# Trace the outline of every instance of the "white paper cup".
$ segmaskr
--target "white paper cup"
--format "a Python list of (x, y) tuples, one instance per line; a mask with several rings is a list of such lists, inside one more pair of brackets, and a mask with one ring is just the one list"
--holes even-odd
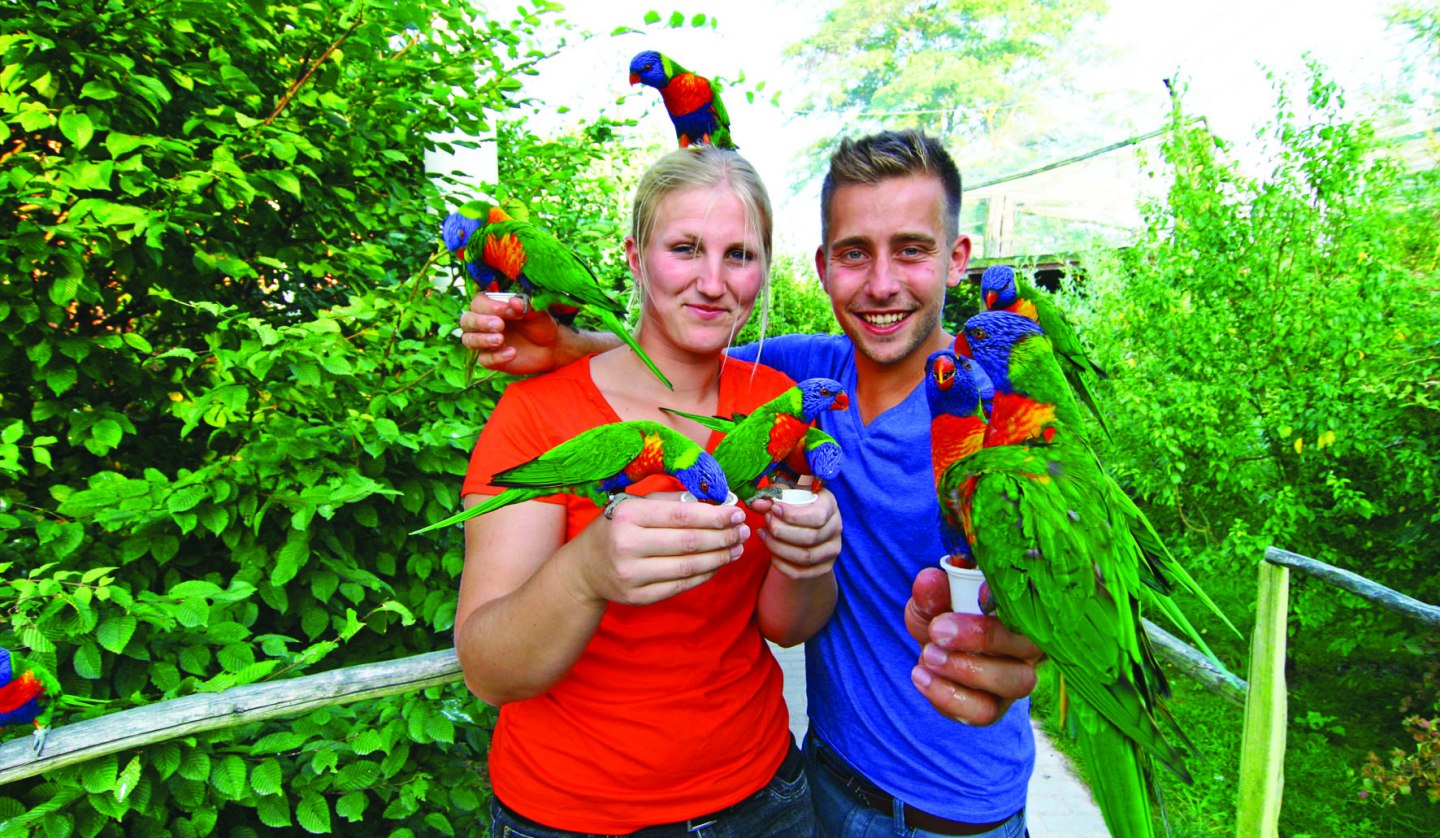
[(780, 491), (778, 501), (791, 505), (806, 505), (812, 503), (816, 500), (817, 496), (814, 492), (804, 489), (786, 489)]
[[(729, 492), (725, 501), (721, 505), (728, 506), (737, 505), (739, 500), (737, 495), (732, 491)], [(691, 503), (698, 502), (696, 497), (691, 492), (687, 491), (680, 496), (680, 501), (684, 503)]]
[[(508, 303), (510, 300), (522, 296), (514, 292), (484, 292), (487, 297), (494, 301), (504, 304)], [(527, 309), (528, 311), (528, 302)]]
[(979, 592), (984, 579), (983, 573), (978, 569), (959, 568), (952, 564), (947, 556), (941, 559), (939, 564), (946, 573), (949, 581), (952, 611), (959, 613), (984, 614), (979, 605)]

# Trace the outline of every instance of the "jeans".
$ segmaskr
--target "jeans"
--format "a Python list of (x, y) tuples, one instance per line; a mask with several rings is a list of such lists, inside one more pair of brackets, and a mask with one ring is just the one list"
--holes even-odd
[[(677, 823), (647, 827), (630, 834), (636, 838), (807, 838), (816, 834), (810, 791), (799, 750), (792, 741), (789, 752), (773, 778), (760, 790), (740, 802), (712, 814)], [(550, 828), (524, 818), (492, 797), (490, 807), (492, 838), (612, 838)]]
[[(942, 838), (942, 834), (909, 827), (905, 825), (903, 803), (896, 798), (892, 803), (892, 811), (887, 813), (868, 806), (846, 787), (845, 781), (819, 759), (818, 751), (829, 747), (813, 733), (806, 736), (804, 752), (805, 772), (809, 778), (811, 794), (815, 809), (817, 834), (826, 838)], [(977, 834), (972, 838), (1022, 838), (1028, 834), (1023, 810), (992, 830)]]

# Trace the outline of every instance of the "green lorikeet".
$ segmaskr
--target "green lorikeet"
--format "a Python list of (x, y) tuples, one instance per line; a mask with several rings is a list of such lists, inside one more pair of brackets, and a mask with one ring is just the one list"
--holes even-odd
[(731, 488), (743, 502), (755, 497), (773, 496), (774, 492), (760, 490), (759, 484), (795, 451), (804, 445), (811, 423), (824, 410), (842, 410), (848, 408), (848, 398), (838, 381), (826, 378), (810, 378), (785, 391), (748, 415), (738, 414), (730, 418), (701, 416), (667, 408), (661, 408), (669, 413), (687, 418), (726, 435), (716, 447), (715, 456), (724, 470)]
[(638, 420), (606, 424), (588, 429), (531, 460), (494, 474), (493, 485), (509, 487), (504, 491), (457, 514), (411, 533), (413, 535), (454, 524), (517, 502), (564, 493), (586, 496), (597, 505), (612, 505), (623, 496), (626, 488), (646, 477), (665, 473), (675, 478), (700, 501), (717, 504), (724, 502), (729, 494), (725, 474), (713, 456), (690, 439), (660, 423)]
[(65, 695), (58, 680), (53, 673), (39, 664), (0, 648), (0, 727), (26, 723), (34, 723), (34, 752), (37, 757), (42, 754), (49, 724), (58, 709), (101, 707), (106, 702)]
[(968, 320), (958, 349), (970, 353), (995, 384), (995, 407), (983, 447), (946, 470), (939, 484), (939, 501), (958, 518), (996, 603), (998, 617), (1009, 629), (1028, 636), (1054, 662), (1073, 700), (1071, 715), (1102, 814), (1113, 836), (1153, 835), (1146, 783), (1153, 760), (1189, 782), (1182, 755), (1166, 736), (1190, 746), (1163, 704), (1170, 691), (1141, 623), (1142, 607), (1155, 606), (1171, 616), (1195, 640), (1199, 637), (1167, 595), (1173, 582), (1192, 589), (1219, 613), (1154, 535), (1140, 513), (1108, 475), (1075, 425), (1080, 411), (1044, 331), (1033, 321), (1009, 312), (985, 312)]
[(716, 82), (690, 72), (656, 51), (648, 50), (635, 55), (630, 64), (630, 84), (642, 83), (660, 91), (666, 109), (675, 127), (677, 137), (682, 148), (694, 144), (708, 144), (721, 148), (736, 148), (730, 136), (730, 121), (720, 94), (721, 88)]
[(1064, 374), (1078, 397), (1088, 408), (1107, 435), (1110, 431), (1090, 389), (1089, 376), (1108, 378), (1107, 373), (1089, 357), (1082, 346), (1076, 331), (1064, 313), (1047, 294), (1024, 282), (1011, 265), (995, 265), (985, 270), (981, 279), (982, 308), (989, 311), (1007, 311), (1024, 316), (1038, 323), (1051, 342)]
[(560, 320), (577, 309), (592, 316), (627, 345), (667, 388), (673, 390), (673, 386), (638, 344), (617, 316), (624, 313), (624, 305), (607, 296), (588, 266), (551, 234), (528, 222), (516, 220), (498, 206), (476, 201), (465, 204), (459, 210), (460, 215), (482, 221), (482, 226), (468, 235), (464, 250), (467, 262), (481, 266), (481, 273), (495, 272), (517, 287), (533, 310), (549, 310)]

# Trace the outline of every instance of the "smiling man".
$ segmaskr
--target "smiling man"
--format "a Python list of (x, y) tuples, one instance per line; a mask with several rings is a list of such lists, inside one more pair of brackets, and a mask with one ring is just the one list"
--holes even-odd
[[(932, 473), (924, 368), (927, 355), (954, 342), (940, 322), (946, 291), (958, 283), (969, 259), (970, 240), (957, 232), (962, 190), (959, 171), (942, 145), (919, 132), (886, 132), (840, 143), (822, 188), (822, 242), (815, 263), (844, 335), (787, 335), (732, 350), (731, 355), (776, 367), (797, 380), (817, 376), (837, 378), (853, 397), (848, 411), (825, 411), (819, 425), (838, 440), (847, 457), (840, 475), (830, 482), (844, 527), (842, 552), (834, 568), (840, 596), (832, 619), (807, 645), (807, 694), (810, 725), (804, 752), (821, 833), (828, 836), (951, 835), (1020, 836), (1025, 833), (1024, 802), (1035, 751), (1027, 711), (1039, 652), (1027, 639), (1007, 632), (995, 618), (950, 613), (946, 580), (936, 563), (943, 553)], [(487, 367), (518, 373), (540, 370), (614, 342), (612, 336), (573, 333), (513, 309), (500, 309), (481, 295), (461, 318), (462, 339)]]

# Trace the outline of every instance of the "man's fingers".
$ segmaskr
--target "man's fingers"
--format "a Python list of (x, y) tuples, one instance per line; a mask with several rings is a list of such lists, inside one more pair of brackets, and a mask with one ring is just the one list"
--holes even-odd
[(1006, 629), (996, 617), (952, 612), (939, 615), (930, 622), (929, 638), (940, 647), (952, 651), (1008, 657), (1031, 662), (1038, 660), (1044, 654), (1029, 639)]
[(1002, 718), (1012, 702), (982, 691), (969, 689), (947, 679), (938, 677), (922, 664), (912, 669), (912, 680), (916, 687), (939, 713), (956, 721), (975, 726), (987, 726)]

